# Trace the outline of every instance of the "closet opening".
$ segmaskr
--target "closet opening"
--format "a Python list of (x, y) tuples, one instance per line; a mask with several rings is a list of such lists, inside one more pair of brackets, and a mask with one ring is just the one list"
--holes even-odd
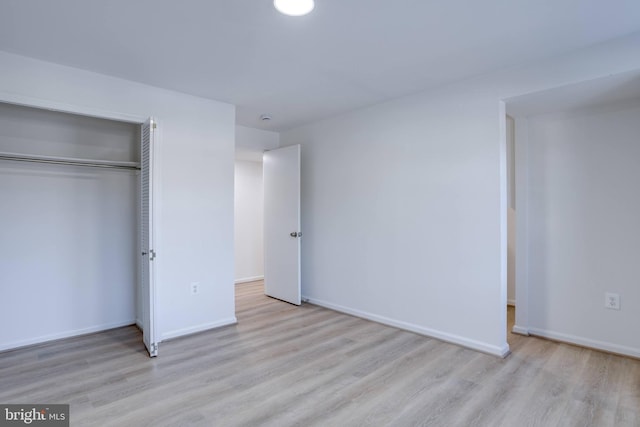
[(142, 211), (145, 198), (141, 188), (141, 177), (148, 176), (153, 158), (146, 157), (146, 169), (141, 172), (144, 155), (140, 147), (144, 123), (127, 122), (0, 102), (0, 219), (4, 225), (0, 231), (0, 270), (2, 274), (2, 300), (8, 302), (0, 312), (0, 324), (13, 326), (0, 329), (0, 351), (136, 324), (150, 333), (153, 329), (148, 320), (154, 305), (149, 299), (150, 289), (144, 286), (141, 279), (145, 269), (141, 236), (144, 229)]

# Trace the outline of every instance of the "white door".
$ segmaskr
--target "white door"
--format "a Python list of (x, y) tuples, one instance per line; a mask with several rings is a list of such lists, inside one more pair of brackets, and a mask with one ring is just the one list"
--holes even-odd
[(140, 296), (142, 301), (142, 316), (143, 341), (151, 357), (157, 356), (158, 348), (155, 331), (155, 301), (154, 260), (156, 256), (154, 248), (153, 229), (153, 161), (155, 124), (151, 118), (142, 125), (141, 140), (141, 246), (142, 251)]
[(301, 304), (300, 269), (300, 238), (302, 234), (300, 230), (300, 146), (296, 145), (265, 152), (263, 156), (264, 199), (264, 258), (265, 294), (272, 297), (297, 305)]

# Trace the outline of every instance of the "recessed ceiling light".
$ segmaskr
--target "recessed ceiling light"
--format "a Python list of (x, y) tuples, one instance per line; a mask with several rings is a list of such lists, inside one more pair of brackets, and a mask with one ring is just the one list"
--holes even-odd
[(286, 15), (293, 16), (300, 16), (305, 15), (311, 12), (314, 8), (314, 0), (274, 0), (274, 5), (277, 10), (282, 13)]
[(264, 121), (269, 121), (271, 120), (271, 116), (268, 114), (262, 114), (260, 117), (261, 120)]

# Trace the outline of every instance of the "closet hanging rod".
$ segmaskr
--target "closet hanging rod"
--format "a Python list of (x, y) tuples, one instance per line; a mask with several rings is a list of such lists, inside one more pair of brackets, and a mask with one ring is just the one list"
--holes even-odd
[(113, 161), (83, 159), (59, 157), (49, 156), (29, 155), (14, 153), (10, 153), (0, 152), (0, 160), (42, 163), (78, 166), (104, 168), (136, 170), (140, 170), (139, 164), (135, 162)]

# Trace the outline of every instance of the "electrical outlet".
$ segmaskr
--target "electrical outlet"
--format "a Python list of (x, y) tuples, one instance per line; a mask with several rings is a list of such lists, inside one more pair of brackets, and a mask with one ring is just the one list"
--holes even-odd
[(620, 295), (615, 293), (605, 293), (605, 307), (609, 309), (620, 310)]
[(199, 293), (199, 289), (200, 283), (198, 282), (192, 282), (190, 286), (190, 291), (191, 295), (195, 295)]

